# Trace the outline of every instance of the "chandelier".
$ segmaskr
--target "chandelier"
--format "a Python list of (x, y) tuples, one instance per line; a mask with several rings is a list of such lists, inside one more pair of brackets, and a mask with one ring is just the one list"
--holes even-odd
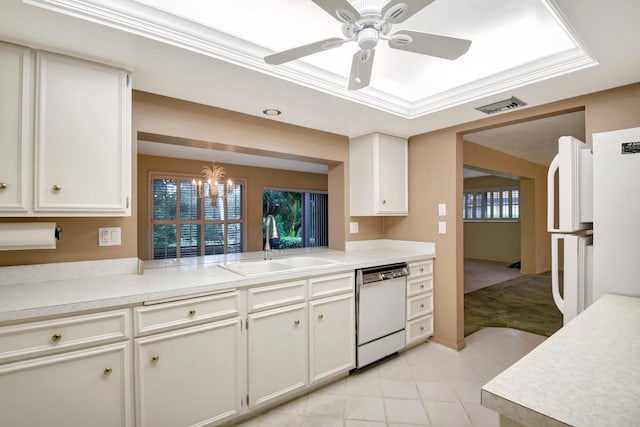
[(222, 166), (216, 165), (213, 161), (211, 167), (207, 166), (203, 166), (201, 173), (201, 178), (196, 181), (195, 177), (192, 181), (192, 183), (197, 189), (197, 194), (199, 198), (205, 197), (205, 188), (204, 184), (208, 183), (208, 195), (211, 202), (211, 206), (215, 208), (217, 205), (217, 200), (220, 195), (218, 185), (226, 182), (226, 196), (229, 197), (233, 191), (233, 183), (230, 178), (228, 180), (226, 169)]

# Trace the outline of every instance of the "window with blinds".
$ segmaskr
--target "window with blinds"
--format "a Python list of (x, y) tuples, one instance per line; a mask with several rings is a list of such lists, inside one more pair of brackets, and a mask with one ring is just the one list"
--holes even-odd
[(272, 247), (282, 249), (304, 247), (328, 246), (328, 194), (324, 192), (310, 192), (290, 190), (266, 189), (263, 192), (263, 220), (269, 215), (274, 215), (280, 237), (278, 241), (272, 243)]
[(245, 226), (244, 203), (244, 181), (234, 182), (231, 193), (227, 194), (226, 185), (218, 184), (219, 195), (214, 206), (209, 195), (209, 184), (205, 183), (202, 197), (199, 196), (197, 187), (193, 184), (193, 176), (151, 174), (150, 179), (151, 214), (150, 229), (150, 243), (153, 259), (177, 258), (238, 252), (244, 251), (244, 234)]
[(463, 219), (466, 221), (519, 221), (520, 215), (519, 203), (519, 187), (511, 187), (509, 188), (502, 188), (475, 190), (469, 190), (464, 192), (463, 197)]

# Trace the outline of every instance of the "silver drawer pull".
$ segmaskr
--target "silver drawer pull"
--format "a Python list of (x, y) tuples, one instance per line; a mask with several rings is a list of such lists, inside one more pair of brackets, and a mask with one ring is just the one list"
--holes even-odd
[(107, 376), (111, 375), (112, 372), (112, 368), (108, 367), (106, 368), (105, 368), (103, 372), (105, 376)]
[(0, 185), (0, 190), (4, 190), (8, 188), (8, 184), (4, 182), (1, 182)]
[(420, 309), (424, 309), (424, 304), (420, 304)]
[(318, 319), (322, 320), (324, 317), (324, 315), (323, 314), (319, 314), (318, 317)]
[(51, 338), (52, 342), (56, 343), (62, 340), (62, 335), (60, 334), (53, 334)]
[(300, 324), (300, 320), (295, 320), (294, 323), (295, 326), (299, 326)]
[(424, 327), (422, 326), (419, 327), (420, 332), (423, 332), (424, 331)]
[(188, 314), (192, 317), (196, 315), (196, 311), (195, 309), (191, 309)]
[(52, 186), (52, 191), (57, 192), (61, 191), (62, 189), (62, 187), (61, 186), (56, 184)]
[(151, 357), (151, 362), (154, 363), (158, 363), (160, 358), (158, 355), (155, 355)]

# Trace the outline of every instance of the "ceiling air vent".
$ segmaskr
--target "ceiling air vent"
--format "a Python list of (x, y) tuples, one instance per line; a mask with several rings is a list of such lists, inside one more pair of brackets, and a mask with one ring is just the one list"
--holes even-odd
[(487, 114), (492, 114), (508, 110), (511, 110), (528, 104), (514, 97), (511, 98), (476, 108), (479, 111), (483, 112)]

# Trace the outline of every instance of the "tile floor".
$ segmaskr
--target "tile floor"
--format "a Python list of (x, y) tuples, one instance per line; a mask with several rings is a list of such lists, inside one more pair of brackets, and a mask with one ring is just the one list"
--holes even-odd
[(509, 263), (464, 258), (464, 293), (466, 293), (502, 282), (514, 278), (521, 276), (519, 269), (508, 268)]
[(386, 362), (357, 374), (353, 374), (316, 391), (275, 408), (264, 414), (241, 423), (243, 427), (327, 426), (356, 427), (466, 426), (498, 426), (498, 415), (480, 405), (480, 387), (543, 341), (545, 337), (506, 328), (485, 328), (466, 338), (466, 348), (459, 352), (431, 342), (427, 342), (402, 353)]

